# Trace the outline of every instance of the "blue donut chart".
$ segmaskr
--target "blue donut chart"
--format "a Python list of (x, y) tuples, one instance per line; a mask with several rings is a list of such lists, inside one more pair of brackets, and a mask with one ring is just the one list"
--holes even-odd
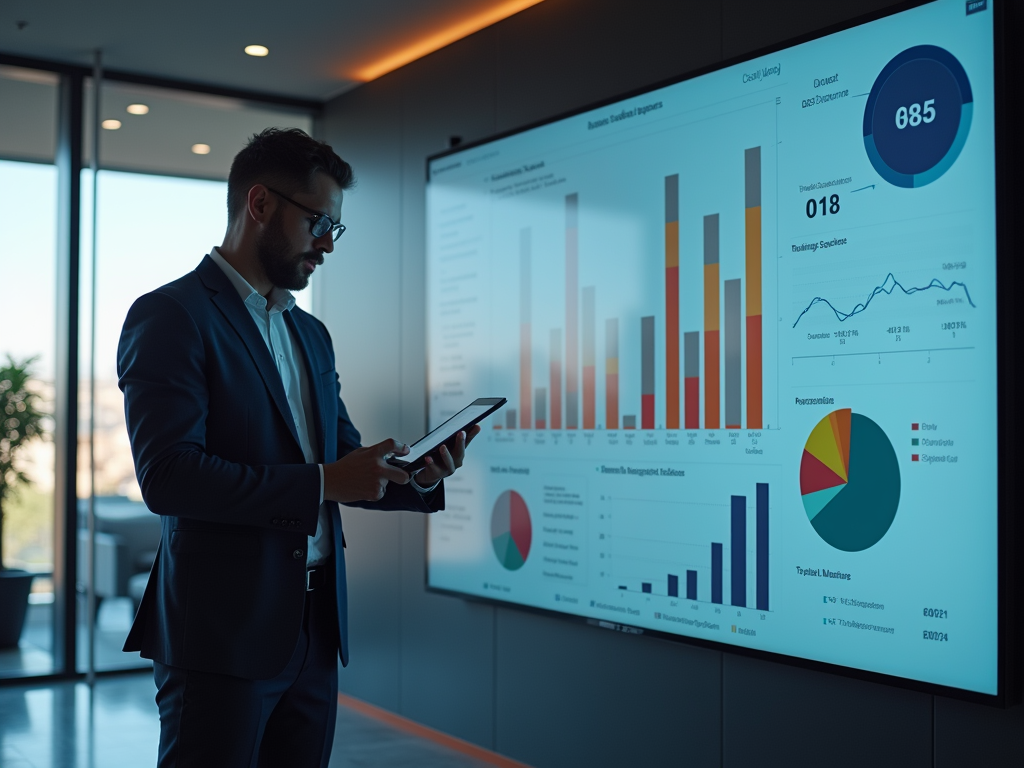
[[(954, 164), (965, 144), (971, 127), (973, 108), (973, 94), (965, 69), (950, 52), (938, 46), (921, 45), (906, 49), (891, 60), (883, 69), (874, 82), (865, 107), (863, 126), (865, 149), (871, 163), (880, 176), (894, 186), (905, 188), (920, 188), (937, 180)], [(933, 119), (899, 127), (894, 106), (919, 106), (927, 100), (934, 105)]]

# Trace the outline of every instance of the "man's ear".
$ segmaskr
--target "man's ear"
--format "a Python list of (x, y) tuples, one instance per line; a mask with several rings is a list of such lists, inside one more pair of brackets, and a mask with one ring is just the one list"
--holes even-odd
[(268, 221), (273, 211), (273, 203), (268, 188), (261, 184), (256, 184), (249, 189), (246, 202), (248, 215), (255, 223), (264, 223)]

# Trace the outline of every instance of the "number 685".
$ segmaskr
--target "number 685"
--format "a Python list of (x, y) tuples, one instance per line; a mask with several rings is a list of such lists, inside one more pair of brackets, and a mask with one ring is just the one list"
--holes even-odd
[(936, 111), (934, 105), (934, 99), (928, 99), (923, 105), (915, 103), (908, 107), (902, 106), (897, 109), (895, 117), (895, 122), (898, 129), (902, 130), (908, 126), (912, 127), (916, 127), (922, 123), (930, 123), (934, 121), (936, 117)]

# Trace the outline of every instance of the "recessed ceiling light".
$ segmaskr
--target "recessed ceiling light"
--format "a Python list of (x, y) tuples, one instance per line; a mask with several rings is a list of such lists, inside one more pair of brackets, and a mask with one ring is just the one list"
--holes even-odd
[(264, 57), (269, 54), (269, 50), (266, 46), (260, 45), (249, 45), (244, 48), (245, 53), (251, 56), (258, 57)]
[(102, 128), (108, 130), (116, 130), (120, 129), (122, 125), (121, 121), (114, 119), (104, 119), (101, 124)]
[(210, 153), (211, 149), (209, 145), (201, 143), (196, 144), (192, 145), (191, 150), (194, 154), (201, 155), (206, 155)]
[(148, 106), (144, 104), (131, 104), (126, 107), (128, 113), (134, 115), (144, 115), (148, 114), (149, 110)]

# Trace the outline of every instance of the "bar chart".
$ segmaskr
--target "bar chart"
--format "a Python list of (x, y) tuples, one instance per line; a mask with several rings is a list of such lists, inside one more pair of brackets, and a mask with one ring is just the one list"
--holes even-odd
[[(758, 430), (764, 428), (761, 219), (762, 147), (735, 150), (733, 160), (742, 173), (734, 210), (699, 215), (680, 212), (680, 173), (648, 180), (663, 190), (664, 231), (658, 234), (664, 249), (663, 268), (653, 266), (645, 277), (652, 296), (661, 295), (643, 311), (625, 316), (602, 316), (617, 300), (614, 282), (580, 285), (581, 265), (595, 258), (579, 245), (590, 233), (580, 231), (588, 219), (586, 193), (569, 192), (562, 198), (564, 233), (560, 266), (545, 258), (543, 266), (534, 263), (536, 246), (533, 226), (519, 229), (518, 310), (518, 403), (509, 403), (519, 416), (503, 427), (540, 430), (699, 429)], [(564, 287), (560, 307), (538, 306), (536, 289), (540, 281), (555, 282), (554, 269)], [(681, 227), (699, 233), (702, 253), (680, 252)], [(723, 241), (733, 249), (742, 242), (742, 253), (731, 253), (734, 276), (723, 273)], [(699, 327), (684, 327), (681, 302), (703, 319)], [(701, 284), (684, 285), (687, 262), (701, 269)], [(624, 357), (639, 363), (629, 370), (622, 367)], [(624, 399), (638, 384), (639, 398)], [(543, 318), (558, 323), (545, 326)]]
[[(607, 576), (616, 590), (717, 605), (754, 609), (761, 612), (773, 611), (771, 592), (775, 565), (772, 554), (771, 482), (756, 482), (746, 484), (749, 492), (722, 495), (709, 485), (686, 499), (643, 497), (643, 508), (638, 497), (620, 491), (620, 496), (606, 495), (603, 500), (611, 522), (600, 540), (605, 546), (605, 560), (613, 562)], [(655, 571), (654, 563), (663, 568), (662, 572)]]

